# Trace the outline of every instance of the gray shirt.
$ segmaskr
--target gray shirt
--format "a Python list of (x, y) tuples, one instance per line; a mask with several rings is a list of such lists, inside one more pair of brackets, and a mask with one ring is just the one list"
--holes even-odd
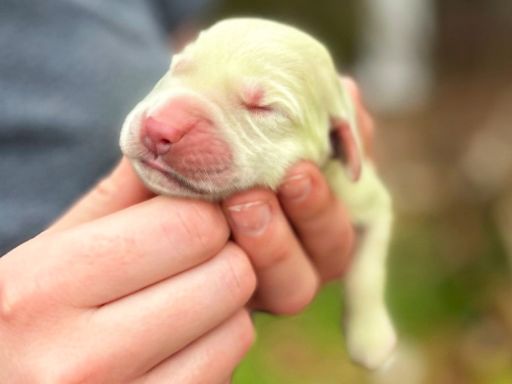
[(124, 117), (138, 100), (142, 98), (169, 66), (168, 32), (183, 18), (201, 7), (206, 0), (187, 1), (87, 0), (1, 0), (0, 5), (0, 255), (44, 229), (47, 225), (100, 177), (110, 169), (120, 156), (117, 143), (119, 131)]

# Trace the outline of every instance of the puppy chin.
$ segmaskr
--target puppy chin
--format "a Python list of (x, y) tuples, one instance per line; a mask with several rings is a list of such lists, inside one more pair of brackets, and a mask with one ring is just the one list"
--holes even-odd
[(141, 160), (132, 160), (132, 164), (134, 169), (146, 187), (157, 194), (174, 197), (180, 197), (207, 200), (210, 201), (217, 201), (227, 197), (230, 193), (230, 191), (217, 190), (215, 187), (211, 186), (201, 187), (201, 188), (192, 186), (175, 178), (161, 172), (146, 165)]

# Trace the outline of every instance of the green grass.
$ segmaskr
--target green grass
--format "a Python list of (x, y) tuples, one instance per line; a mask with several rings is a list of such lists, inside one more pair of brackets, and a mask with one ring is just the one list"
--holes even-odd
[[(478, 220), (477, 235), (469, 239), (462, 219), (462, 228), (443, 219), (433, 217), (420, 220), (403, 219), (398, 223), (390, 254), (388, 286), (388, 302), (401, 338), (414, 341), (426, 360), (430, 377), (437, 377), (438, 371), (451, 370), (436, 354), (443, 353), (457, 361), (461, 360), (461, 369), (472, 383), (493, 384), (512, 383), (512, 365), (501, 363), (503, 357), (496, 357), (497, 363), (482, 370), (479, 364), (484, 364), (484, 357), (467, 360), (455, 346), (472, 337), (465, 335), (487, 318), (491, 307), (488, 301), (496, 287), (500, 287), (508, 277), (508, 267), (497, 235), (491, 221), (486, 220), (485, 214)], [(288, 317), (276, 317), (266, 314), (255, 314), (254, 318), (258, 336), (254, 346), (235, 374), (233, 384), (319, 384), (352, 383), (363, 384), (371, 382), (371, 374), (352, 364), (346, 356), (340, 324), (343, 311), (341, 290), (339, 284), (331, 284), (324, 288), (306, 311), (300, 315)], [(453, 250), (461, 250), (461, 254), (452, 254)]]

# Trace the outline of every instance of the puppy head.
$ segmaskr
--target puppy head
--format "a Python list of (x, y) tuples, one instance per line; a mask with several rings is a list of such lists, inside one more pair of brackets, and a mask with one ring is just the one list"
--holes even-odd
[(120, 142), (123, 153), (131, 159), (135, 169), (149, 188), (158, 193), (212, 199), (220, 199), (236, 191), (259, 185), (276, 188), (287, 168), (300, 159), (308, 159), (318, 163), (324, 162), (333, 152), (330, 139), (336, 143), (334, 153), (342, 155), (351, 170), (353, 176), (357, 176), (359, 164), (359, 140), (356, 134), (349, 101), (340, 84), (330, 56), (323, 46), (307, 34), (286, 25), (259, 19), (231, 19), (220, 22), (200, 34), (197, 40), (186, 47), (183, 52), (174, 56), (169, 70), (145, 99), (140, 102), (128, 116), (123, 126)]

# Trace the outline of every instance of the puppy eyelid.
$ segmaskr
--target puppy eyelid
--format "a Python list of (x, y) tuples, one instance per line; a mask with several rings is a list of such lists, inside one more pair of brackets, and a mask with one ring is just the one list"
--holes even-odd
[(263, 91), (258, 91), (257, 93), (249, 94), (242, 94), (240, 98), (240, 102), (243, 108), (247, 109), (251, 112), (272, 112), (275, 108), (271, 103), (267, 103), (263, 98), (264, 96)]
[(258, 113), (265, 113), (274, 112), (275, 108), (270, 104), (263, 104), (265, 103), (260, 104), (256, 104), (252, 105), (252, 104), (243, 103), (244, 107), (251, 112)]
[(261, 83), (254, 79), (250, 79), (245, 81), (245, 82), (241, 89), (239, 96), (242, 107), (247, 110), (252, 114), (265, 116), (266, 115), (281, 115), (286, 118), (288, 117), (287, 113), (282, 109), (278, 103), (272, 102), (267, 99), (266, 100), (267, 92)]
[(254, 116), (264, 117), (281, 118), (285, 119), (290, 120), (288, 113), (277, 104), (271, 103), (267, 104), (255, 105), (247, 105), (243, 103), (243, 108), (249, 111), (250, 114)]

